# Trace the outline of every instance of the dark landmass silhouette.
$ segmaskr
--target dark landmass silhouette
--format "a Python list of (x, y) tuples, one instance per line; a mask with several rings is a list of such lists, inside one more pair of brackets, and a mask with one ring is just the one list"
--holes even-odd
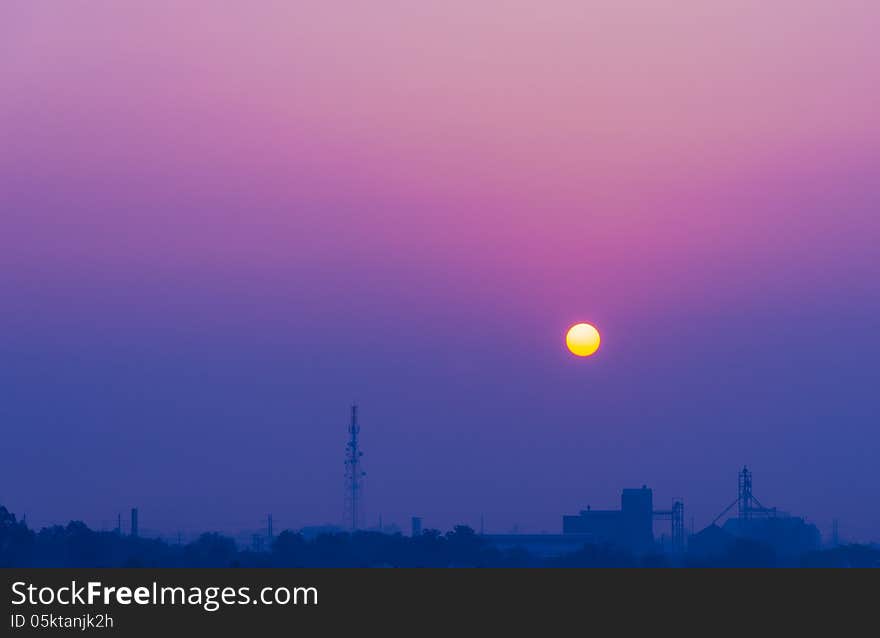
[(880, 549), (864, 545), (847, 545), (783, 558), (770, 546), (753, 540), (737, 539), (717, 555), (687, 554), (679, 556), (657, 553), (639, 555), (610, 545), (586, 544), (578, 551), (553, 557), (539, 556), (521, 547), (500, 550), (468, 526), (458, 526), (445, 534), (435, 530), (427, 530), (415, 537), (375, 532), (335, 533), (320, 534), (311, 539), (288, 529), (275, 536), (268, 552), (238, 548), (233, 539), (218, 533), (204, 533), (195, 541), (185, 544), (171, 544), (159, 539), (126, 536), (117, 532), (93, 531), (79, 520), (34, 531), (0, 505), (0, 567), (371, 567), (574, 567), (880, 567)]

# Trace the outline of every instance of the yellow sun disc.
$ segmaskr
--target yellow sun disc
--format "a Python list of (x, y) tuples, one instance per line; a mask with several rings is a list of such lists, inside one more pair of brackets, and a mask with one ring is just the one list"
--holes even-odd
[(587, 357), (593, 355), (598, 349), (600, 345), (600, 336), (598, 331), (593, 325), (586, 323), (579, 323), (572, 326), (568, 331), (566, 335), (566, 344), (571, 353), (580, 357)]

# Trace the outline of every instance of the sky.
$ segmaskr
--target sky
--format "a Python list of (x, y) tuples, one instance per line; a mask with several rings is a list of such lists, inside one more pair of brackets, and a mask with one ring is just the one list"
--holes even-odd
[[(758, 499), (814, 521), (826, 535), (837, 517), (842, 538), (880, 541), (880, 397), (876, 364), (880, 357), (880, 217), (880, 4), (863, 0), (649, 0), (199, 1), (149, 2), (5, 0), (0, 11), (0, 502), (36, 526), (75, 519), (113, 528), (117, 513), (139, 506), (142, 528), (159, 532), (256, 529), (271, 511), (276, 529), (342, 521), (343, 460), (349, 404), (360, 404), (367, 520), (406, 525), (417, 514), (428, 528), (485, 522), (486, 531), (560, 531), (562, 514), (618, 505), (620, 489), (648, 484), (659, 508), (683, 497), (688, 523), (700, 530), (735, 498), (737, 471), (748, 463)], [(579, 320), (597, 325), (603, 344), (595, 356), (579, 360), (565, 351), (564, 331)]]

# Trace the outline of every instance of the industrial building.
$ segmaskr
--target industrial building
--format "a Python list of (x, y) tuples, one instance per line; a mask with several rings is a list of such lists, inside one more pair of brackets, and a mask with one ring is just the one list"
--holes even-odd
[[(709, 526), (691, 538), (689, 544), (689, 549), (692, 554), (706, 556), (723, 554), (731, 548), (737, 538), (741, 538), (759, 542), (771, 548), (779, 555), (797, 555), (817, 549), (821, 546), (821, 535), (815, 526), (804, 519), (780, 511), (775, 507), (765, 507), (754, 495), (752, 489), (752, 474), (746, 466), (738, 474), (738, 490), (736, 500), (717, 516)], [(736, 516), (729, 517), (720, 527), (717, 522), (736, 507)]]
[(652, 490), (643, 485), (640, 489), (623, 489), (621, 497), (621, 510), (594, 510), (589, 507), (578, 514), (563, 516), (563, 535), (578, 535), (585, 538), (589, 538), (592, 542), (612, 544), (638, 552), (650, 551), (654, 546), (653, 524), (654, 516)]

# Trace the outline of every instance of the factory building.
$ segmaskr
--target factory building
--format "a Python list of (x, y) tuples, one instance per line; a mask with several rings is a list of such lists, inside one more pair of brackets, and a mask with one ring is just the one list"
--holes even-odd
[(780, 555), (798, 555), (819, 549), (821, 544), (821, 536), (818, 529), (812, 524), (799, 517), (779, 513), (775, 517), (742, 520), (735, 518), (728, 519), (722, 527), (723, 531), (735, 537), (746, 538), (760, 542), (771, 547)]
[(589, 538), (596, 543), (606, 543), (629, 549), (636, 552), (649, 551), (654, 547), (653, 524), (653, 491), (644, 485), (640, 488), (622, 490), (621, 510), (594, 510), (589, 507), (578, 514), (563, 516), (563, 535), (578, 535)]
[[(691, 552), (696, 555), (707, 556), (723, 554), (732, 547), (736, 539), (740, 538), (758, 542), (772, 549), (780, 556), (800, 554), (818, 549), (821, 543), (821, 537), (817, 528), (803, 518), (789, 515), (773, 507), (764, 507), (752, 491), (752, 472), (745, 467), (739, 472), (737, 499), (716, 517), (710, 526), (691, 538), (690, 547)], [(728, 518), (721, 527), (716, 524), (736, 507), (737, 516)]]

